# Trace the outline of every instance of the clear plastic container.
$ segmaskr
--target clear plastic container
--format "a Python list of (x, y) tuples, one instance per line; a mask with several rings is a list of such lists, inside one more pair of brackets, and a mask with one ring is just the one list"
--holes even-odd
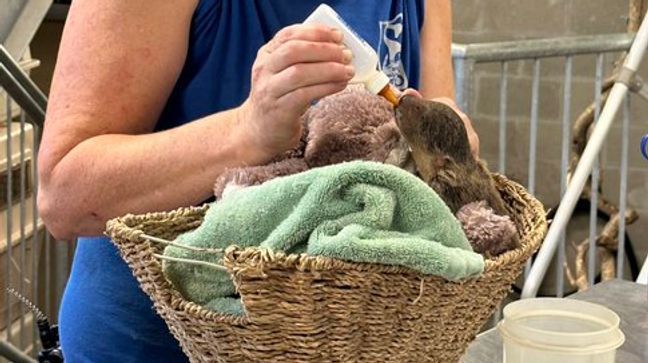
[(614, 363), (616, 350), (626, 340), (619, 327), (619, 316), (611, 310), (596, 304), (571, 299), (549, 298), (538, 298), (517, 301), (506, 306), (503, 312), (504, 318), (498, 325), (498, 329), (503, 338), (504, 346), (504, 363)]
[(380, 94), (393, 103), (397, 103), (399, 96), (398, 91), (390, 87), (389, 78), (381, 71), (377, 69), (378, 57), (374, 49), (361, 38), (331, 7), (325, 4), (321, 4), (303, 23), (324, 25), (339, 30), (343, 33), (343, 44), (353, 53), (353, 58), (351, 63), (355, 71), (355, 76), (349, 83), (363, 83), (368, 90), (374, 94)]

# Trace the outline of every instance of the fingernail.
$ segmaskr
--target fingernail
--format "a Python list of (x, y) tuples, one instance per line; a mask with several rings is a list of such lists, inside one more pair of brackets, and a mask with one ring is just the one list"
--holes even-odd
[(354, 74), (355, 76), (355, 71), (353, 67), (354, 66), (348, 65), (345, 67), (346, 74), (349, 79), (353, 78)]
[(343, 63), (347, 64), (351, 63), (351, 62), (353, 58), (353, 53), (348, 49), (343, 49), (342, 54), (343, 52)]
[(333, 28), (331, 29), (333, 36), (333, 40), (338, 43), (341, 43), (343, 39), (343, 34), (340, 30)]

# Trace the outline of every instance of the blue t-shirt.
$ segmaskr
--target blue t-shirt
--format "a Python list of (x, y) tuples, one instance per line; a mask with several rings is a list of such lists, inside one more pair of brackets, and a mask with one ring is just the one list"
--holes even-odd
[[(329, 4), (380, 54), (379, 67), (388, 74), (394, 84), (400, 88), (417, 88), (420, 74), (419, 37), (424, 15), (423, 0), (298, 0), (201, 0), (192, 20), (188, 52), (183, 69), (157, 125), (157, 130), (173, 128), (210, 114), (240, 105), (250, 93), (250, 71), (258, 49), (273, 37), (282, 27), (301, 22), (322, 2)], [(140, 289), (131, 272), (110, 241), (103, 237), (79, 239), (71, 275), (64, 295), (60, 318), (60, 330), (62, 346), (67, 363), (86, 362), (182, 362), (187, 361), (162, 319), (155, 312), (149, 299)], [(216, 143), (219, 136), (213, 135)]]

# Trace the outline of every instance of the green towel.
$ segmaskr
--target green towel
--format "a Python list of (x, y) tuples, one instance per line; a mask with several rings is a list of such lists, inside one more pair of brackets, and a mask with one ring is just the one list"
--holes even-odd
[[(242, 247), (258, 246), (276, 251), (324, 256), (349, 261), (406, 266), (426, 274), (442, 276), (452, 281), (481, 274), (484, 267), (483, 257), (472, 251), (459, 223), (445, 204), (430, 187), (413, 175), (396, 167), (372, 162), (357, 161), (312, 169), (302, 173), (275, 179), (260, 185), (234, 191), (210, 206), (200, 227), (177, 238), (176, 243), (199, 247), (222, 248), (235, 244)], [(176, 262), (164, 262), (165, 274), (185, 297), (195, 302), (225, 313), (235, 313), (240, 310), (225, 298), (235, 295), (235, 289), (228, 274), (211, 268)], [(164, 251), (166, 256), (221, 263), (220, 256), (190, 251), (171, 246)]]

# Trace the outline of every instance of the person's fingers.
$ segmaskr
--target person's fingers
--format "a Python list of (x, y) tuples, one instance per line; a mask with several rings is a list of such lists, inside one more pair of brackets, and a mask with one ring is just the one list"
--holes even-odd
[(279, 31), (279, 32), (272, 38), (281, 43), (294, 39), (341, 43), (343, 39), (343, 34), (338, 30), (324, 25), (312, 24), (293, 24), (295, 25), (288, 26)]
[(454, 109), (456, 113), (463, 113), (458, 107), (454, 100), (448, 97), (439, 97), (437, 98), (433, 98), (432, 101), (439, 102), (443, 103)]
[(327, 42), (319, 42), (299, 40), (291, 40), (284, 43), (279, 47), (268, 57), (267, 62), (268, 70), (273, 73), (277, 73), (295, 64), (302, 63), (335, 62), (346, 64), (350, 64), (352, 59), (352, 55), (351, 51), (338, 44)]
[(322, 25), (312, 25), (296, 24), (284, 28), (277, 33), (263, 48), (265, 52), (272, 53), (283, 44), (291, 40), (301, 40), (317, 42), (327, 42), (341, 44), (344, 35), (338, 30)]
[(471, 148), (471, 152), (473, 156), (477, 159), (479, 158), (480, 152), (480, 142), (478, 137), (477, 134), (473, 133), (472, 137), (469, 137), (469, 140)]
[(480, 143), (478, 135), (472, 126), (472, 122), (468, 116), (461, 112), (458, 113), (462, 120), (466, 129), (467, 134), (472, 153), (475, 158), (479, 158), (479, 153)]
[(347, 85), (346, 81), (343, 82), (324, 83), (298, 88), (284, 95), (278, 100), (278, 104), (282, 105), (286, 105), (286, 107), (296, 107), (295, 111), (302, 114), (313, 101), (341, 91), (345, 89)]
[(418, 90), (410, 88), (407, 89), (403, 91), (403, 96), (413, 96), (419, 98), (423, 98), (423, 97)]
[(269, 42), (260, 48), (252, 68), (251, 91), (241, 113), (249, 124), (260, 145), (265, 145), (269, 150), (282, 151), (294, 146), (301, 136), (301, 129), (300, 115), (305, 111), (312, 101), (344, 89), (354, 74), (353, 69), (350, 65), (352, 55), (342, 47), (343, 34), (326, 26), (298, 24), (284, 28)]
[(279, 73), (272, 76), (266, 81), (271, 85), (271, 94), (276, 98), (280, 98), (287, 94), (299, 89), (320, 84), (339, 83), (347, 83), (354, 75), (353, 67), (334, 62), (323, 62), (319, 63), (303, 63), (292, 65)]

